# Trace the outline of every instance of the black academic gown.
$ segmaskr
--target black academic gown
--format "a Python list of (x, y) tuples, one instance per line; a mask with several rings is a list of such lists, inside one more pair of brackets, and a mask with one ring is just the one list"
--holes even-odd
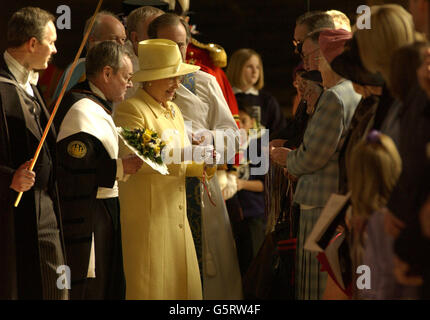
[[(0, 143), (0, 299), (43, 299), (43, 285), (40, 250), (38, 238), (38, 214), (40, 214), (40, 208), (44, 207), (43, 197), (36, 197), (35, 193), (40, 195), (41, 190), (45, 190), (53, 204), (57, 226), (60, 232), (60, 239), (62, 239), (62, 230), (54, 168), (55, 158), (55, 130), (51, 128), (34, 169), (36, 173), (36, 182), (33, 188), (24, 193), (18, 207), (13, 206), (18, 193), (9, 188), (15, 171), (19, 166), (32, 158), (40, 141), (43, 129), (49, 116), (43, 100), (36, 87), (32, 86), (35, 97), (31, 97), (23, 90), (12, 84), (0, 82), (0, 128), (1, 132)], [(0, 62), (0, 76), (10, 79), (15, 81), (2, 56)], [(36, 121), (34, 115), (36, 102), (40, 113)], [(64, 257), (64, 249), (60, 247), (61, 252)]]
[[(82, 131), (61, 139), (57, 144), (58, 166), (58, 183), (61, 197), (60, 201), (64, 220), (64, 230), (68, 262), (72, 271), (72, 278), (71, 299), (125, 299), (125, 279), (123, 267), (119, 202), (118, 197), (105, 199), (96, 199), (98, 187), (112, 188), (116, 180), (116, 159), (112, 159), (100, 140), (93, 135)], [(71, 89), (63, 99), (54, 123), (60, 135), (63, 120), (73, 105), (80, 100), (86, 98), (91, 100), (105, 110), (109, 115), (112, 111), (112, 104), (91, 92), (88, 82), (78, 84)], [(93, 233), (95, 245), (95, 278), (87, 278), (92, 238)]]

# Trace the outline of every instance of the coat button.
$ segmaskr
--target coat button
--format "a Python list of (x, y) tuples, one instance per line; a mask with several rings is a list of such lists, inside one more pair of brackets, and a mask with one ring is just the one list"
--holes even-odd
[(181, 211), (183, 208), (183, 207), (184, 206), (180, 205), (178, 206)]
[(183, 228), (183, 224), (179, 224), (179, 228), (183, 229), (181, 228)]

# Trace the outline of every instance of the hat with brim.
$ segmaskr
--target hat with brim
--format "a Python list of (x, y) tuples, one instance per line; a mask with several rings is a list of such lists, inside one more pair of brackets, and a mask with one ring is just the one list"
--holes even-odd
[(344, 52), (335, 58), (333, 60), (330, 64), (332, 70), (341, 76), (351, 81), (360, 85), (377, 86), (384, 86), (384, 80), (379, 73), (372, 73), (367, 70), (363, 65), (359, 54), (358, 47), (355, 37), (354, 37), (346, 43), (345, 46)]
[(182, 56), (176, 43), (170, 40), (164, 39), (151, 39), (139, 42), (138, 51), (139, 66), (140, 70), (134, 73), (132, 77), (132, 82), (143, 82), (164, 79), (185, 75), (197, 71), (201, 67), (185, 63), (182, 60)]

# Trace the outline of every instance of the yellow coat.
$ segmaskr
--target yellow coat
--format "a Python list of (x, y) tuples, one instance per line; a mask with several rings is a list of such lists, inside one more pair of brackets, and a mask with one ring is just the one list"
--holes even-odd
[[(163, 176), (145, 164), (137, 174), (133, 175), (125, 182), (119, 185), (124, 263), (127, 289), (126, 294), (126, 299), (202, 299), (202, 290), (199, 269), (193, 240), (187, 217), (185, 175), (197, 176), (202, 174), (203, 165), (190, 166), (183, 163), (177, 165), (168, 165), (169, 175)], [(139, 89), (134, 97), (125, 101), (116, 108), (114, 119), (117, 126), (133, 129), (138, 127), (153, 129), (161, 136), (166, 129), (173, 129), (179, 132), (181, 147), (191, 144), (185, 134), (184, 122), (180, 109), (173, 103), (169, 102), (169, 106), (173, 106), (174, 114), (166, 113), (164, 108), (143, 90)], [(120, 147), (120, 157), (130, 153), (129, 149), (121, 142)]]

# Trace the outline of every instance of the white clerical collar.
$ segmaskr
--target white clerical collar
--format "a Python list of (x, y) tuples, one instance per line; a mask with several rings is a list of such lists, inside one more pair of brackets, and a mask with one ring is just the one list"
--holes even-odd
[(90, 81), (88, 81), (89, 85), (90, 88), (92, 92), (102, 98), (102, 99), (107, 101), (106, 97), (105, 96), (101, 90), (94, 84)]
[(251, 94), (257, 96), (259, 95), (259, 93), (257, 89), (254, 88), (256, 87), (252, 87), (246, 91), (245, 92), (240, 89), (236, 87), (232, 87), (233, 91), (236, 95), (238, 93)]
[(4, 58), (7, 65), (10, 71), (16, 79), (18, 83), (24, 87), (24, 88), (28, 86), (29, 84), (36, 85), (37, 85), (38, 80), (39, 76), (39, 73), (32, 70), (29, 70), (22, 65), (6, 51), (4, 53)]

